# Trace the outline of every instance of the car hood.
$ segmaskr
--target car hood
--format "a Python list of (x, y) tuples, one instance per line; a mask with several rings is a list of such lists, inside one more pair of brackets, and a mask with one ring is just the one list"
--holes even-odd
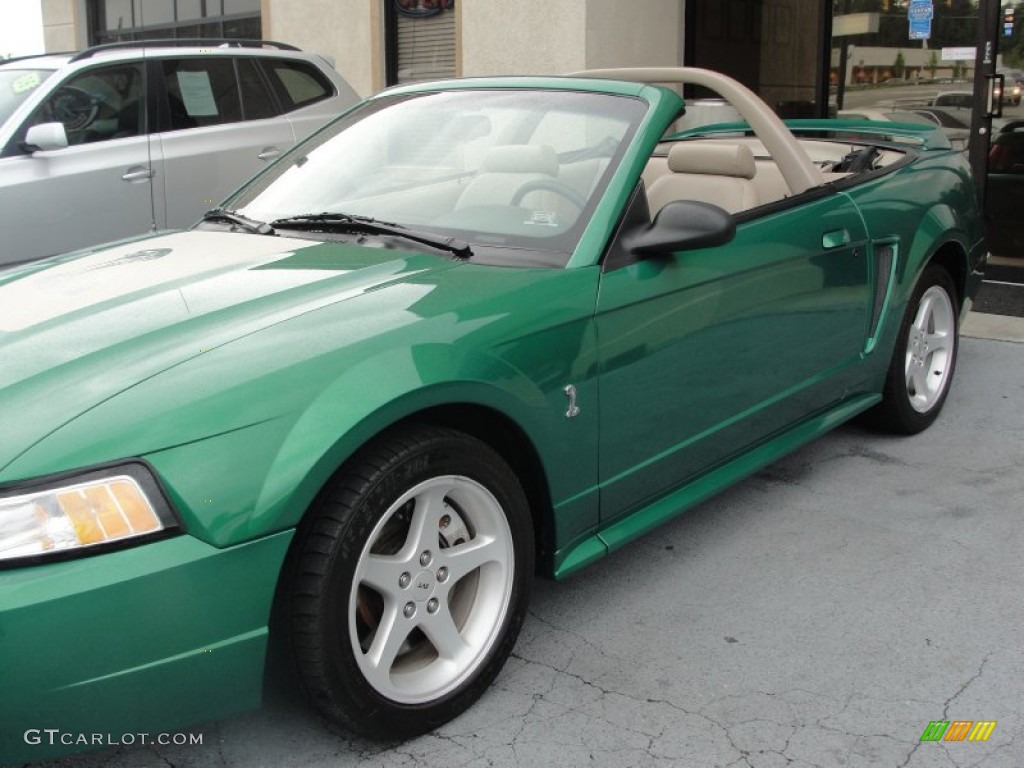
[(48, 435), (86, 411), (149, 378), (232, 341), (313, 310), (456, 266), (439, 256), (335, 242), (223, 232), (191, 231), (157, 236), (0, 272), (0, 432), (0, 470)]

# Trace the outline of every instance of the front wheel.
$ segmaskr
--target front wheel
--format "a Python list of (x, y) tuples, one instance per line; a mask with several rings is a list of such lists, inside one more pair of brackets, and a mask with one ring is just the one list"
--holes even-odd
[(511, 651), (524, 617), (533, 570), (533, 534), (527, 502), (518, 480), (501, 456), (480, 440), (448, 429), (425, 427), (397, 432), (373, 444), (343, 470), (299, 531), (296, 571), (289, 594), (292, 649), (306, 690), (323, 716), (351, 730), (377, 738), (406, 738), (435, 728), (471, 706), (495, 677)]
[(959, 343), (959, 330), (956, 289), (948, 272), (936, 264), (925, 269), (912, 295), (900, 328), (897, 344), (887, 375), (882, 401), (871, 414), (872, 422), (886, 430), (904, 434), (915, 434), (927, 428), (937, 417), (949, 392), (955, 368)]

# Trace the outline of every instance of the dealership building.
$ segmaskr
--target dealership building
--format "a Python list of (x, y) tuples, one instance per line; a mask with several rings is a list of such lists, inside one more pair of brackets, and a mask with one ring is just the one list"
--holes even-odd
[(65, 51), (118, 40), (203, 37), (258, 38), (281, 41), (330, 56), (339, 71), (363, 97), (393, 84), (441, 77), (504, 74), (560, 74), (588, 68), (680, 64), (717, 69), (739, 79), (775, 106), (799, 105), (803, 112), (825, 102), (832, 56), (830, 52), (831, 0), (557, 0), (235, 0), (42, 0), (46, 50)]

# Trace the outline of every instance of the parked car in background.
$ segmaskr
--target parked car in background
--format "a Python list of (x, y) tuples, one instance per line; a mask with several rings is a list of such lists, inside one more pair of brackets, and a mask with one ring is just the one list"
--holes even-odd
[(0, 265), (23, 261), (159, 229), (184, 227), (304, 137), (357, 102), (359, 98), (326, 59), (283, 44), (248, 41), (177, 41), (102, 45), (74, 55), (50, 55), (0, 62)]
[(1022, 92), (1022, 87), (1020, 81), (1007, 81), (1005, 89), (1005, 95), (997, 85), (996, 90), (996, 98), (1003, 94), (1003, 103), (1014, 106), (1019, 106), (1021, 102)]
[(1022, 88), (1020, 80), (1016, 77), (1009, 74), (1004, 74), (1005, 92), (997, 81), (994, 88), (994, 94), (997, 101), (1001, 96), (1003, 105), (1019, 106), (1021, 102), (1022, 92)]
[(1005, 256), (1024, 256), (1024, 121), (1012, 121), (1003, 126), (993, 137), (989, 156), (985, 213), (990, 247), (993, 253)]
[[(954, 380), (960, 319), (970, 307), (987, 255), (978, 200), (967, 161), (934, 126), (821, 120), (785, 122), (741, 83), (704, 69), (668, 68), (584, 72), (574, 76), (467, 79), (396, 87), (369, 99), (288, 153), (193, 227), (0, 271), (0, 658), (5, 661), (0, 709), (0, 763), (36, 762), (83, 743), (26, 743), (26, 729), (57, 728), (69, 733), (155, 733), (258, 705), (271, 642), (321, 714), (336, 725), (378, 738), (404, 738), (436, 728), (469, 707), (495, 678), (514, 647), (535, 573), (563, 579), (859, 414), (897, 434), (920, 433), (938, 418)], [(727, 101), (745, 122), (671, 130), (685, 110), (680, 85), (706, 87)]]
[(943, 107), (950, 107), (971, 110), (974, 104), (974, 95), (972, 91), (952, 91), (948, 92), (940, 92), (931, 101), (930, 106)]

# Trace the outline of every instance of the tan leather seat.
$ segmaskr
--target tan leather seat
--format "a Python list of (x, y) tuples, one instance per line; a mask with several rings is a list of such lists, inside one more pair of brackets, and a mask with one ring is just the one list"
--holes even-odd
[(455, 205), (456, 211), (470, 206), (509, 205), (524, 185), (531, 181), (544, 179), (551, 180), (559, 174), (559, 164), (555, 150), (550, 145), (503, 145), (490, 148), (482, 161), (480, 174), (468, 185)]
[(650, 210), (653, 217), (666, 203), (677, 200), (691, 200), (711, 203), (733, 213), (753, 208), (760, 204), (756, 186), (752, 180), (757, 172), (753, 153), (745, 145), (703, 142), (685, 142), (676, 144), (669, 151), (667, 162), (669, 172), (657, 178), (647, 191)]

